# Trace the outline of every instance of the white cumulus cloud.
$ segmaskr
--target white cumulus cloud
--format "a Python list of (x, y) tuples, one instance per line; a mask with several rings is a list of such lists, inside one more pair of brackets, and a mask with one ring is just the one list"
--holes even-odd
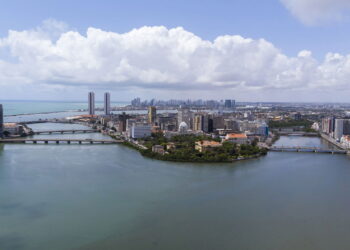
[(296, 17), (302, 22), (308, 25), (315, 25), (326, 22), (333, 21), (337, 21), (341, 20), (346, 17), (350, 10), (350, 0), (280, 0), (292, 14)]
[(56, 88), (78, 86), (87, 86), (91, 88), (106, 88), (118, 90), (134, 88), (139, 89), (154, 89), (167, 91), (186, 90), (190, 91), (205, 90), (220, 94), (225, 93), (229, 90), (255, 90), (278, 89), (293, 90), (297, 89), (306, 91), (318, 88), (332, 88), (343, 89), (347, 88), (350, 77), (350, 56), (328, 53), (322, 63), (316, 60), (310, 51), (302, 51), (294, 57), (288, 57), (272, 44), (264, 39), (255, 40), (238, 36), (219, 36), (213, 41), (207, 41), (180, 27), (171, 29), (161, 26), (138, 28), (122, 34), (113, 32), (109, 32), (94, 28), (89, 28), (85, 34), (67, 30), (66, 26), (54, 21), (49, 21), (43, 26), (32, 30), (20, 31), (10, 30), (7, 36), (0, 39), (0, 85), (21, 86), (25, 85), (52, 86)]

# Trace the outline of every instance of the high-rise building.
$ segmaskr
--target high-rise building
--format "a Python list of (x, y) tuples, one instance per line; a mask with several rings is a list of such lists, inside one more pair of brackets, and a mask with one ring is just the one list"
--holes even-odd
[(231, 108), (234, 109), (235, 109), (236, 105), (236, 101), (235, 100), (231, 100)]
[(1, 103), (0, 105), (0, 138), (4, 137), (3, 136), (3, 108)]
[(185, 122), (188, 126), (189, 129), (191, 129), (193, 128), (192, 119), (192, 112), (187, 108), (182, 108), (178, 110), (177, 118), (177, 122), (178, 126), (183, 122)]
[(232, 101), (230, 100), (225, 100), (224, 106), (226, 107), (224, 108), (232, 108)]
[(150, 124), (154, 124), (156, 120), (156, 107), (154, 106), (149, 106), (148, 109), (148, 123)]
[(334, 132), (334, 137), (336, 140), (340, 140), (340, 139), (344, 134), (344, 119), (335, 119)]
[(131, 101), (131, 105), (134, 106), (138, 107), (139, 106), (141, 105), (141, 99), (138, 97), (136, 98)]
[(106, 92), (104, 95), (104, 114), (106, 115), (110, 115), (110, 109), (111, 111), (110, 104), (110, 93)]
[(95, 113), (95, 97), (94, 92), (89, 92), (88, 97), (88, 109), (89, 115), (94, 115)]
[(119, 115), (119, 131), (126, 131), (127, 129), (127, 120), (131, 117), (124, 112), (123, 113)]
[(202, 131), (203, 125), (203, 116), (201, 115), (195, 115), (193, 125), (194, 123), (193, 128), (193, 130), (196, 131)]

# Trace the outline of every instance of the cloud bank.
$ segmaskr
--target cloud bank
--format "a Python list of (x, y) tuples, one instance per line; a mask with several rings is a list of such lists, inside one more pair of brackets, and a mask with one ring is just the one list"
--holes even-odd
[(246, 91), (275, 89), (312, 91), (316, 89), (347, 89), (350, 76), (350, 55), (343, 55), (331, 53), (327, 54), (322, 62), (316, 60), (310, 51), (302, 51), (294, 57), (288, 57), (272, 44), (264, 39), (255, 40), (238, 36), (219, 36), (213, 41), (207, 41), (180, 27), (169, 29), (163, 26), (149, 27), (143, 27), (121, 34), (113, 32), (109, 32), (94, 28), (88, 28), (86, 34), (81, 34), (75, 31), (67, 30), (67, 26), (52, 20), (40, 27), (32, 30), (18, 31), (10, 30), (7, 36), (0, 39), (0, 86), (21, 86), (38, 84), (55, 87), (59, 89), (68, 86), (82, 86), (90, 88), (106, 88), (115, 90), (132, 89), (154, 89), (166, 91), (186, 90), (191, 91), (205, 90), (220, 94), (230, 91), (242, 90)]
[(310, 25), (315, 25), (326, 22), (334, 21), (338, 21), (344, 19), (349, 14), (350, 8), (350, 0), (280, 0), (292, 14), (305, 24)]

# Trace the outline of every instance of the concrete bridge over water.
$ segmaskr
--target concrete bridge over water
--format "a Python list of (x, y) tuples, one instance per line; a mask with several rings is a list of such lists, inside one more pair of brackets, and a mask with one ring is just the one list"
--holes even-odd
[(18, 138), (14, 139), (0, 139), (0, 143), (10, 143), (31, 144), (39, 144), (37, 143), (44, 144), (61, 144), (59, 143), (68, 144), (114, 144), (120, 143), (124, 142), (121, 140), (117, 140), (97, 139), (69, 139), (53, 138), (47, 139), (49, 138), (37, 138), (33, 139), (23, 138)]
[(38, 131), (34, 131), (32, 132), (36, 135), (43, 134), (68, 134), (85, 133), (94, 133), (99, 132), (99, 130), (93, 129), (73, 129), (71, 130), (48, 130)]
[(281, 152), (295, 152), (314, 153), (318, 153), (337, 154), (347, 154), (348, 152), (347, 150), (337, 149), (327, 149), (316, 147), (309, 147), (293, 146), (287, 147), (289, 146), (271, 146), (269, 149), (269, 151)]

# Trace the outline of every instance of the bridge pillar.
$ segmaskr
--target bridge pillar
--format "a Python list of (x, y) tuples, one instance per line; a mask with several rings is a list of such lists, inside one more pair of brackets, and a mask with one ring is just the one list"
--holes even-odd
[(56, 141), (56, 144), (59, 144), (59, 141)]
[(82, 144), (82, 141), (79, 141), (79, 144)]
[(45, 141), (45, 144), (48, 144), (48, 141)]

